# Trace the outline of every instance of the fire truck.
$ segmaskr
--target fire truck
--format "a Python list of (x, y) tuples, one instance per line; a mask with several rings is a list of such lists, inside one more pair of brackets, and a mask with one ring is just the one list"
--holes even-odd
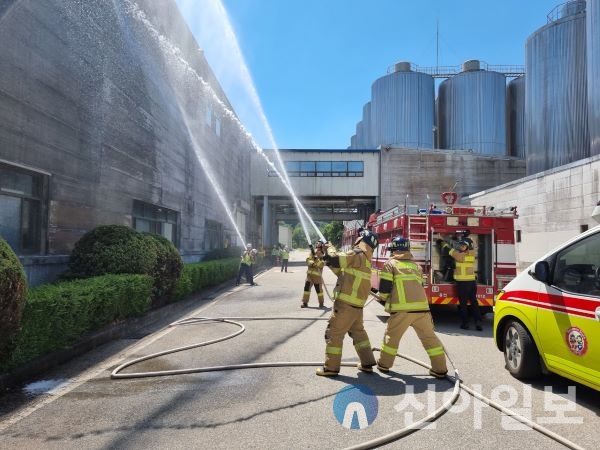
[[(379, 211), (371, 215), (364, 227), (379, 235), (379, 246), (373, 254), (372, 265), (372, 287), (379, 289), (379, 271), (390, 255), (386, 248), (393, 238), (400, 235), (409, 238), (414, 261), (421, 265), (424, 275), (424, 284), (431, 304), (458, 304), (456, 289), (453, 279), (453, 260), (441, 244), (445, 241), (453, 247), (463, 236), (472, 239), (477, 260), (477, 298), (483, 312), (491, 312), (496, 293), (516, 276), (516, 267), (514, 221), (518, 217), (516, 206), (500, 210), (491, 207), (455, 204), (458, 196), (456, 192), (446, 192), (441, 195), (442, 203), (439, 207), (430, 203), (427, 208), (421, 208), (417, 205), (399, 205), (386, 211)], [(360, 229), (358, 222), (346, 225), (343, 236), (342, 249), (348, 250), (358, 235)]]

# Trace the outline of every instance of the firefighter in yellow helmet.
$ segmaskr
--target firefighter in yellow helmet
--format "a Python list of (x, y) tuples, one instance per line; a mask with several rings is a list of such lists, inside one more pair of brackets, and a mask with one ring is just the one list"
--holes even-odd
[(433, 319), (429, 307), (427, 295), (423, 286), (423, 275), (421, 267), (413, 261), (413, 256), (410, 251), (410, 244), (409, 240), (401, 236), (394, 237), (388, 247), (391, 254), (390, 258), (384, 265), (380, 273), (380, 280), (379, 297), (385, 301), (385, 310), (391, 315), (388, 320), (379, 358), (377, 362), (378, 370), (387, 374), (393, 365), (401, 338), (408, 328), (412, 326), (429, 356), (432, 367), (429, 372), (432, 376), (443, 378), (447, 373), (447, 368), (444, 347), (434, 331)]
[(303, 296), (301, 302), (301, 307), (304, 308), (308, 306), (310, 295), (311, 286), (313, 286), (317, 294), (318, 304), (319, 302), (319, 308), (324, 308), (324, 296), (322, 288), (323, 279), (322, 278), (322, 273), (324, 265), (324, 262), (322, 258), (324, 254), (323, 249), (323, 242), (318, 241), (313, 245), (311, 245), (311, 253), (306, 260), (308, 268), (307, 269), (307, 276), (304, 287)]
[(456, 266), (454, 272), (454, 279), (456, 284), (457, 294), (459, 301), (459, 310), (461, 318), (461, 323), (460, 328), (465, 329), (469, 329), (469, 308), (475, 322), (476, 330), (482, 331), (482, 318), (476, 295), (477, 291), (476, 276), (475, 270), (476, 264), (475, 252), (473, 250), (473, 242), (469, 237), (464, 237), (456, 243), (456, 248), (452, 248), (448, 243), (444, 243), (444, 247), (448, 248), (450, 256), (455, 260)]
[(372, 367), (376, 364), (369, 339), (363, 323), (363, 309), (369, 295), (371, 287), (371, 259), (373, 251), (378, 245), (378, 239), (377, 235), (367, 230), (363, 230), (354, 244), (353, 249), (347, 252), (333, 255), (332, 252), (327, 251), (324, 257), (325, 264), (332, 268), (340, 269), (334, 293), (334, 305), (325, 333), (326, 346), (325, 353), (325, 362), (322, 368), (317, 369), (316, 374), (320, 376), (334, 376), (338, 375), (341, 363), (343, 342), (346, 332), (352, 338), (355, 349), (360, 359), (357, 369), (366, 372), (373, 372)]

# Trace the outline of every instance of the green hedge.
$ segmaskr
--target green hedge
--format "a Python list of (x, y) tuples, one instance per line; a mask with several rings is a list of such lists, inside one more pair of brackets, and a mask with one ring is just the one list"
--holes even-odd
[[(76, 342), (85, 333), (122, 319), (143, 314), (151, 308), (154, 279), (148, 275), (127, 274), (123, 275), (106, 275), (39, 286), (28, 292), (21, 323), (21, 329), (15, 336), (12, 343), (13, 351), (4, 359), (0, 361), (0, 372), (8, 371), (38, 357), (63, 348)], [(174, 290), (173, 300), (179, 300), (204, 288), (216, 285), (236, 277), (240, 261), (238, 256), (226, 259), (202, 262), (184, 265)]]
[(190, 294), (201, 291), (204, 288), (216, 285), (233, 278), (237, 276), (240, 261), (239, 257), (235, 257), (221, 260), (217, 260), (188, 264), (184, 265), (180, 278), (175, 288), (175, 299), (178, 300), (183, 298)]
[(27, 285), (26, 276), (23, 267), (18, 258), (12, 249), (4, 239), (0, 236), (0, 359), (5, 358), (11, 351), (10, 344), (12, 339), (18, 332), (26, 297)]
[(0, 362), (0, 371), (9, 370), (33, 359), (76, 342), (83, 334), (124, 318), (141, 315), (150, 309), (153, 284), (153, 278), (147, 275), (106, 275), (97, 277), (45, 285), (32, 289), (28, 293), (22, 318), (20, 330), (14, 338), (12, 351), (8, 357)]

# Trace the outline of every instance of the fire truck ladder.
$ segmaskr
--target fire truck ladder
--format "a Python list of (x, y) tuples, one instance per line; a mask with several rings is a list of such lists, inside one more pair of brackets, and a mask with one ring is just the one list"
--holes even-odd
[(427, 241), (428, 237), (428, 216), (426, 215), (424, 216), (408, 216), (408, 237), (410, 241)]

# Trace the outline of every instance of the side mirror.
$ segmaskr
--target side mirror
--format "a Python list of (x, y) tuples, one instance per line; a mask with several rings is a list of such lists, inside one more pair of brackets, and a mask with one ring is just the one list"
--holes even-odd
[(535, 264), (534, 268), (534, 272), (532, 274), (537, 280), (544, 283), (548, 282), (550, 275), (550, 267), (548, 261), (540, 261)]

